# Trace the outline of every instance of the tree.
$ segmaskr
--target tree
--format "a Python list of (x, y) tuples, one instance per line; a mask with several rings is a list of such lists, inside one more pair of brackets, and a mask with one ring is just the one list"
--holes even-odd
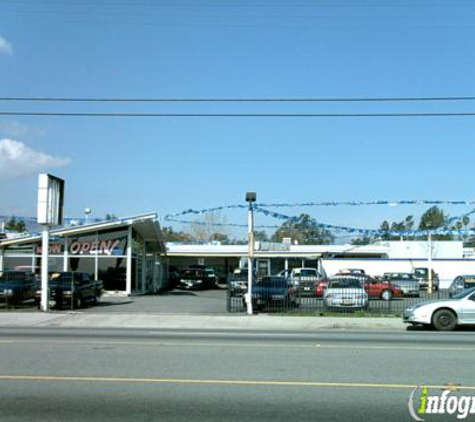
[(365, 236), (361, 238), (355, 238), (351, 240), (351, 244), (356, 246), (360, 246), (367, 245), (371, 243), (372, 239), (370, 236)]
[[(223, 217), (221, 213), (217, 212), (209, 213), (204, 215), (201, 219), (195, 220), (194, 224), (191, 225), (190, 232), (195, 241), (199, 243), (207, 243), (215, 240), (216, 236), (227, 237), (229, 242), (228, 234), (224, 227), (227, 221), (225, 217)], [(217, 227), (221, 228), (218, 232)]]
[(107, 221), (112, 220), (116, 220), (117, 218), (117, 216), (115, 214), (111, 213), (106, 213), (105, 218), (103, 218)]
[(330, 244), (334, 241), (334, 237), (329, 230), (318, 227), (317, 221), (307, 214), (303, 213), (295, 220), (289, 220), (284, 222), (276, 231), (271, 238), (271, 241), (278, 242), (282, 242), (282, 239), (288, 237), (300, 244)]
[(231, 242), (227, 234), (219, 233), (220, 232), (216, 232), (212, 234), (210, 238), (210, 241), (218, 242), (224, 245), (227, 245), (231, 243)]
[(419, 230), (433, 230), (441, 228), (445, 226), (446, 216), (443, 211), (436, 206), (433, 206), (426, 211), (421, 217), (419, 225)]
[(26, 231), (26, 226), (24, 221), (20, 219), (18, 219), (14, 216), (12, 216), (10, 220), (6, 223), (5, 227), (6, 229), (11, 231), (22, 232)]
[[(443, 228), (447, 228), (446, 225), (446, 221), (449, 216), (444, 213), (444, 211), (436, 206), (433, 206), (426, 211), (421, 217), (419, 225), (419, 230), (435, 230)], [(434, 235), (432, 240), (453, 240), (453, 235)]]
[(254, 239), (257, 241), (265, 242), (269, 241), (269, 238), (267, 232), (264, 230), (256, 230), (258, 231), (254, 231)]
[(181, 231), (174, 231), (174, 229), (170, 226), (166, 226), (162, 227), (162, 233), (164, 242), (192, 243), (194, 239), (191, 235), (185, 232)]
[[(381, 231), (386, 232), (392, 231), (393, 232), (401, 232), (412, 231), (414, 224), (414, 219), (412, 215), (409, 215), (403, 220), (399, 222), (392, 222), (391, 224), (385, 220), (381, 223), (380, 228)], [(387, 234), (383, 234), (382, 237), (383, 240), (398, 240), (401, 236)]]

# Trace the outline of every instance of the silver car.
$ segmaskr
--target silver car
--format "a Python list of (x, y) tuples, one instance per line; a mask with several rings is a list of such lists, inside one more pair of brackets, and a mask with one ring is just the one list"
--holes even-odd
[(420, 295), (419, 291), (420, 291), (419, 281), (410, 273), (390, 272), (392, 273), (384, 273), (383, 279), (388, 282), (392, 285), (397, 285), (402, 291), (404, 296), (410, 296), (419, 297)]
[(345, 274), (344, 274), (331, 278), (326, 289), (325, 290), (323, 299), (325, 307), (335, 309), (353, 309), (355, 308), (364, 309), (368, 307), (368, 295), (361, 284), (361, 278), (356, 275)]
[(403, 317), (403, 322), (414, 325), (433, 325), (437, 330), (444, 331), (448, 331), (452, 330), (458, 325), (475, 325), (475, 287), (467, 289), (450, 299), (437, 300), (424, 302), (419, 303), (405, 310)]

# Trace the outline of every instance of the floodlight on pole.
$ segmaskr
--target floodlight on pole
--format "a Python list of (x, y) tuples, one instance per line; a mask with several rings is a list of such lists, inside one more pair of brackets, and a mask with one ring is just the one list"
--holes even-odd
[(257, 197), (255, 192), (247, 192), (245, 198), (249, 205), (248, 212), (248, 287), (246, 296), (247, 310), (247, 314), (253, 315), (252, 298), (253, 267), (254, 249), (254, 228), (253, 207), (253, 203), (256, 202), (256, 197)]
[(84, 212), (85, 216), (85, 223), (87, 226), (88, 222), (88, 217), (92, 212), (91, 208), (85, 208)]

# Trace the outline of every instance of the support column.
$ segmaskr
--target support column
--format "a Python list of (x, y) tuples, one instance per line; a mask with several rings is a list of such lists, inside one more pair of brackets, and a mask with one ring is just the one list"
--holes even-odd
[(43, 226), (42, 241), (41, 268), (41, 307), (42, 311), (49, 311), (49, 290), (48, 286), (49, 276), (48, 272), (49, 258), (49, 242), (50, 228), (47, 224)]
[(4, 269), (4, 249), (2, 248), (0, 248), (0, 271), (3, 271)]
[(63, 262), (63, 270), (64, 272), (68, 272), (69, 270), (69, 241), (68, 237), (65, 237), (64, 240)]
[(141, 292), (144, 293), (146, 292), (147, 269), (146, 248), (146, 242), (144, 239), (141, 252), (142, 258), (141, 256), (142, 266), (141, 289)]
[(132, 243), (133, 239), (132, 232), (132, 226), (128, 226), (127, 248), (126, 253), (127, 258), (126, 259), (126, 293), (129, 297), (132, 293)]

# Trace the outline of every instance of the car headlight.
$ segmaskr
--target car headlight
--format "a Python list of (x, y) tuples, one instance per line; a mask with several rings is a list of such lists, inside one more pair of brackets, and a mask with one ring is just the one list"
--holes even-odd
[(9, 289), (5, 289), (4, 291), (4, 295), (7, 296), (12, 296), (13, 294), (13, 290)]
[(64, 291), (63, 292), (63, 296), (70, 296), (72, 295), (72, 291), (68, 290)]

